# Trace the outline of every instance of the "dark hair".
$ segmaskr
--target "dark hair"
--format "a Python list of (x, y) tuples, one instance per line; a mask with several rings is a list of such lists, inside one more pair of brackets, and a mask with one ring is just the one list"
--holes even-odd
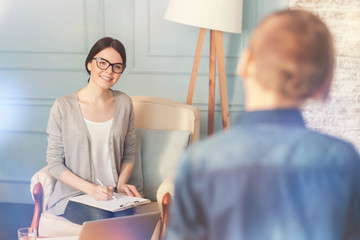
[(88, 63), (92, 61), (96, 54), (97, 54), (103, 50), (110, 47), (116, 50), (120, 55), (123, 61), (124, 70), (126, 66), (126, 53), (125, 48), (122, 43), (118, 40), (110, 37), (104, 37), (96, 42), (90, 50), (86, 59), (85, 64), (86, 71), (90, 74), (90, 72), (88, 68)]
[(324, 94), (327, 94), (330, 87), (335, 61), (335, 53), (332, 36), (325, 23), (318, 17), (310, 12), (302, 10), (285, 10), (273, 14), (263, 20), (252, 36), (250, 42), (250, 50), (253, 54), (258, 71), (255, 76), (265, 87), (276, 90), (283, 95), (299, 99), (305, 99), (310, 96), (318, 90), (325, 88)]

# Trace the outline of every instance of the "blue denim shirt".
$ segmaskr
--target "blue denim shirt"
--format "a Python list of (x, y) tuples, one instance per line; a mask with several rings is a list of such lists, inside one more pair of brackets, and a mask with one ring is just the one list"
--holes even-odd
[(171, 211), (171, 216), (166, 236), (166, 240), (181, 239), (213, 239), (220, 240), (233, 239), (256, 240), (325, 240), (360, 239), (360, 161), (358, 153), (350, 143), (306, 129), (301, 113), (294, 109), (282, 110), (247, 112), (242, 115), (229, 131), (220, 133), (194, 146), (184, 155), (175, 182), (175, 196)]

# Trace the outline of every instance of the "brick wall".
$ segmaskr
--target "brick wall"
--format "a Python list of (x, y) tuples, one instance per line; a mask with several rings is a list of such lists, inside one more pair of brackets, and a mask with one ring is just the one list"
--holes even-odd
[(337, 52), (336, 67), (333, 84), (329, 99), (325, 104), (309, 103), (304, 107), (304, 115), (309, 127), (313, 128), (325, 133), (345, 139), (352, 142), (360, 151), (360, 0), (289, 0), (289, 7), (295, 9), (303, 9), (312, 11), (328, 24), (334, 38)]

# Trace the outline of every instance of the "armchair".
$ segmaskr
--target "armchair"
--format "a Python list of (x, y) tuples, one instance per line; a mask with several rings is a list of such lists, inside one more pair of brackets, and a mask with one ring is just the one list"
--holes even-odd
[[(141, 152), (137, 152), (137, 160), (139, 155), (142, 160), (135, 162), (134, 172), (141, 172), (140, 180), (144, 182), (142, 188), (145, 197), (157, 202), (162, 216), (154, 232), (152, 239), (157, 239), (164, 234), (169, 213), (168, 208), (174, 191), (173, 178), (179, 155), (184, 150), (178, 147), (181, 141), (188, 145), (190, 136), (191, 144), (199, 139), (200, 114), (199, 109), (191, 105), (184, 104), (163, 98), (146, 96), (132, 96), (134, 108), (135, 120), (135, 126), (137, 130), (137, 139), (141, 138)], [(79, 235), (81, 229), (81, 225), (75, 224), (60, 216), (56, 216), (48, 211), (48, 201), (53, 190), (56, 179), (49, 174), (46, 167), (44, 167), (32, 176), (30, 189), (35, 203), (34, 215), (31, 226), (37, 229), (40, 236), (52, 237), (61, 236), (72, 236)], [(139, 180), (139, 176), (134, 178), (133, 175), (129, 181), (134, 180), (134, 186)], [(164, 161), (158, 159), (166, 157)], [(167, 153), (168, 148), (172, 150)]]

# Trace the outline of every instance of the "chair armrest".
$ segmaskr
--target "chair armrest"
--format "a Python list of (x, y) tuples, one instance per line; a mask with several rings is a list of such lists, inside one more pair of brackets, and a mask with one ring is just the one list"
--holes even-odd
[(160, 240), (163, 240), (165, 235), (170, 214), (170, 209), (172, 200), (174, 193), (174, 175), (172, 175), (165, 179), (159, 187), (157, 191), (157, 200), (161, 213), (162, 219), (162, 223), (160, 236)]
[(57, 180), (53, 177), (50, 174), (47, 169), (47, 165), (33, 175), (32, 179), (31, 177), (30, 191), (35, 202), (37, 200), (36, 199), (34, 195), (34, 192), (36, 184), (40, 182), (42, 187), (42, 211), (46, 211), (48, 208), (48, 202), (51, 195), (53, 191)]
[(161, 212), (161, 216), (163, 216), (163, 213), (162, 202), (165, 195), (165, 194), (169, 193), (172, 198), (173, 198), (174, 194), (174, 182), (175, 174), (173, 174), (171, 175), (163, 181), (157, 190), (157, 198), (158, 206)]
[(160, 237), (160, 240), (163, 240), (165, 237), (165, 233), (167, 229), (168, 222), (170, 217), (170, 209), (172, 201), (172, 198), (169, 192), (167, 192), (164, 196), (162, 202), (163, 217), (162, 221)]
[(40, 182), (39, 182), (34, 186), (32, 194), (35, 202), (34, 212), (32, 221), (31, 226), (31, 228), (36, 229), (38, 235), (38, 230), (40, 218), (42, 211), (43, 194), (43, 190), (42, 186)]

